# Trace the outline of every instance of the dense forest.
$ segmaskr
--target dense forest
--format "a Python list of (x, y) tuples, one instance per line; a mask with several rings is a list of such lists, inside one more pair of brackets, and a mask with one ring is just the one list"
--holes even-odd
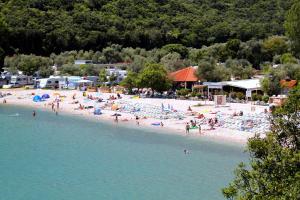
[(72, 50), (100, 50), (112, 44), (118, 44), (124, 47), (139, 47), (147, 49), (159, 48), (167, 44), (178, 43), (188, 47), (200, 48), (204, 45), (208, 46), (217, 43), (222, 43), (232, 39), (238, 39), (242, 41), (247, 41), (253, 38), (262, 39), (272, 35), (284, 35), (284, 29), (283, 25), (286, 11), (291, 7), (293, 0), (59, 0), (0, 0), (0, 55), (11, 55), (15, 53), (46, 55)]

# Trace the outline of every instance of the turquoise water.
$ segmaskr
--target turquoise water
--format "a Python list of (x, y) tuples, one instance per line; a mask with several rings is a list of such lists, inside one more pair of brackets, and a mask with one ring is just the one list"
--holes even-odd
[[(232, 171), (239, 162), (247, 160), (247, 156), (243, 151), (242, 147), (238, 147), (201, 140), (197, 140), (179, 136), (151, 133), (153, 132), (126, 128), (115, 125), (90, 121), (74, 117), (60, 115), (56, 117), (53, 113), (37, 111), (37, 118), (32, 118), (32, 110), (24, 108), (11, 106), (7, 107), (0, 106), (0, 199), (7, 200), (51, 200), (55, 199), (74, 200), (94, 200), (98, 199), (121, 200), (194, 200), (198, 199), (209, 200), (224, 199), (221, 194), (221, 190), (233, 177)], [(192, 154), (186, 155), (182, 152), (186, 147)]]

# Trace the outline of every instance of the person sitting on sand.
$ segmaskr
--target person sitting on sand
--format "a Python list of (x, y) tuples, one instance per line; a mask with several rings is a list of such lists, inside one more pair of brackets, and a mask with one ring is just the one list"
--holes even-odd
[(191, 107), (189, 106), (187, 110), (188, 111), (192, 111)]
[(239, 114), (239, 116), (243, 116), (243, 111), (240, 111)]
[(160, 122), (160, 126), (163, 127), (164, 126), (163, 122)]
[(210, 130), (213, 130), (214, 128), (214, 122), (212, 118), (210, 118), (208, 122), (209, 126), (210, 126)]

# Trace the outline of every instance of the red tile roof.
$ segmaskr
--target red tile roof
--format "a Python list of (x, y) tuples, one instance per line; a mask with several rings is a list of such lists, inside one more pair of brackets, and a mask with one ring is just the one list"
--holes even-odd
[(200, 80), (196, 77), (195, 72), (196, 74), (196, 70), (195, 68), (191, 66), (192, 67), (188, 67), (171, 73), (169, 75), (172, 80), (176, 82), (194, 82)]
[(281, 87), (290, 88), (292, 88), (296, 86), (297, 84), (297, 80), (281, 80), (280, 83)]

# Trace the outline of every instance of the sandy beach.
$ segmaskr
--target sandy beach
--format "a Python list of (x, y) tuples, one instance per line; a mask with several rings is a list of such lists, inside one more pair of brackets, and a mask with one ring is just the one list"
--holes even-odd
[[(51, 111), (54, 105), (54, 113), (65, 113), (84, 117), (95, 120), (109, 121), (121, 125), (132, 126), (142, 128), (150, 128), (156, 132), (172, 134), (177, 134), (189, 137), (206, 137), (218, 141), (227, 141), (233, 143), (246, 144), (248, 138), (252, 137), (257, 133), (262, 133), (268, 129), (267, 116), (263, 111), (268, 107), (260, 106), (254, 106), (250, 103), (246, 104), (228, 104), (223, 107), (215, 107), (213, 102), (167, 99), (138, 98), (128, 95), (121, 95), (121, 99), (108, 100), (112, 96), (117, 97), (116, 94), (86, 92), (93, 100), (83, 96), (83, 92), (74, 90), (64, 90), (60, 91), (39, 89), (35, 90), (13, 89), (7, 90), (0, 90), (1, 94), (11, 94), (0, 99), (2, 105), (5, 98), (7, 105), (15, 105), (31, 107), (33, 109), (43, 109)], [(198, 129), (191, 129), (187, 135), (186, 130), (186, 124), (192, 120), (201, 125), (201, 135)], [(44, 101), (38, 102), (32, 101), (35, 95), (43, 95), (48, 93), (50, 98)], [(244, 130), (238, 127), (242, 123), (238, 121), (251, 121), (251, 130)], [(213, 129), (208, 125), (207, 120), (218, 118), (218, 120)], [(94, 115), (95, 108), (101, 108), (102, 115)], [(237, 116), (233, 116), (233, 113), (237, 113), (243, 111), (243, 118)], [(119, 113), (118, 122), (115, 121), (115, 113)], [(59, 107), (57, 110), (57, 103), (54, 101), (59, 99)], [(199, 114), (203, 114), (204, 118), (198, 118)], [(98, 101), (99, 98), (104, 100), (101, 102)], [(135, 120), (137, 115), (140, 120)], [(161, 127), (160, 123), (164, 124)]]

